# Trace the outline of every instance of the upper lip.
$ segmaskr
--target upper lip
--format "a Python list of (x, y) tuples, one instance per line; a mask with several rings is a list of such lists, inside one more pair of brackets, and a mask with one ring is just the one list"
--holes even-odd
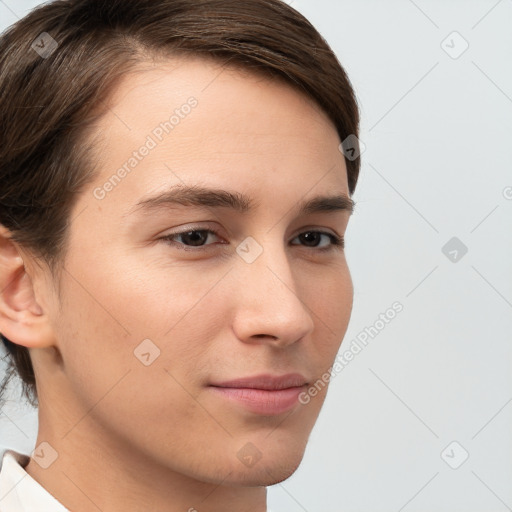
[(233, 380), (215, 383), (211, 383), (210, 385), (215, 387), (236, 388), (246, 388), (268, 390), (278, 390), (296, 387), (301, 387), (307, 384), (307, 380), (303, 375), (296, 373), (284, 374), (286, 375), (277, 376), (266, 374), (258, 375), (250, 377), (239, 378)]

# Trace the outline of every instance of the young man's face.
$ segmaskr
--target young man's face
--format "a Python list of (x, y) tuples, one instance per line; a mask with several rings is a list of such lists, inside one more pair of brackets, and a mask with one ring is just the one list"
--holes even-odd
[[(69, 246), (61, 283), (61, 302), (50, 306), (55, 342), (62, 359), (32, 353), (40, 390), (40, 427), (60, 454), (83, 452), (83, 457), (110, 457), (118, 463), (158, 466), (206, 482), (242, 485), (268, 485), (285, 479), (296, 470), (325, 397), (326, 386), (304, 399), (309, 390), (331, 366), (347, 329), (352, 307), (353, 288), (343, 249), (333, 244), (330, 235), (344, 236), (350, 214), (347, 208), (300, 211), (301, 204), (319, 196), (348, 195), (347, 173), (336, 130), (323, 112), (291, 87), (201, 60), (174, 60), (126, 77), (111, 99), (107, 114), (96, 124), (101, 143), (97, 148), (99, 177), (80, 195), (71, 215)], [(228, 203), (197, 205), (167, 202), (143, 203), (150, 198), (190, 186), (247, 197), (251, 204), (242, 212)], [(230, 381), (257, 377), (262, 379), (228, 388), (215, 387)], [(296, 387), (285, 391), (242, 389), (252, 387)], [(294, 380), (279, 382), (267, 378), (298, 374)]]

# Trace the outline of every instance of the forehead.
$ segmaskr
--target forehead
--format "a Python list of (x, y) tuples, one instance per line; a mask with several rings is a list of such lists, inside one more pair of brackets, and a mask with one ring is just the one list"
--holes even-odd
[[(305, 117), (309, 125), (304, 132), (312, 132), (312, 123), (335, 129), (328, 117), (312, 98), (300, 92), (278, 76), (273, 78), (215, 60), (181, 56), (162, 61), (144, 62), (122, 77), (107, 99), (101, 103), (107, 106), (106, 114), (100, 121), (102, 129), (108, 129), (129, 135), (135, 130), (142, 129), (146, 131), (149, 127), (145, 121), (159, 123), (169, 118), (173, 111), (185, 103), (193, 95), (201, 104), (199, 111), (204, 113), (204, 121), (208, 112), (213, 115), (224, 112), (230, 116), (225, 119), (218, 119), (218, 127), (228, 128), (230, 118), (234, 120), (252, 114), (249, 118), (244, 119), (244, 124), (258, 123), (262, 116), (267, 117), (274, 111), (276, 115), (282, 116), (282, 125), (287, 119), (294, 120), (299, 116)], [(276, 122), (274, 128), (280, 128)]]
[[(333, 124), (316, 103), (281, 80), (271, 80), (212, 60), (176, 58), (165, 62), (146, 63), (124, 77), (108, 100), (108, 108), (93, 130), (100, 140), (97, 158), (101, 172), (96, 184), (104, 183), (122, 168), (122, 183), (116, 186), (115, 194), (119, 200), (127, 193), (131, 201), (156, 188), (185, 181), (189, 184), (207, 183), (221, 188), (225, 183), (246, 185), (258, 183), (263, 187), (288, 188), (305, 184), (323, 176), (324, 187), (348, 191), (344, 158), (338, 149), (339, 137)], [(291, 184), (290, 177), (297, 181)]]

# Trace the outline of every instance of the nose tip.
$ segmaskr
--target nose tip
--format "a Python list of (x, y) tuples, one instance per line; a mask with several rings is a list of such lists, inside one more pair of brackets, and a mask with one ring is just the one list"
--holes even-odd
[(237, 306), (233, 328), (238, 338), (247, 343), (267, 343), (277, 347), (285, 347), (302, 339), (314, 329), (314, 323), (309, 309), (298, 295), (288, 263), (279, 273), (268, 265), (264, 264), (260, 268), (252, 267), (250, 271), (244, 270), (244, 286), (239, 288), (236, 302)]

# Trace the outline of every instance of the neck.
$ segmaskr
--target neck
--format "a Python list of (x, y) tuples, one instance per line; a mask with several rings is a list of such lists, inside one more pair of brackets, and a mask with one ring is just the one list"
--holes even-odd
[(44, 419), (40, 417), (36, 447), (43, 442), (49, 443), (59, 456), (46, 470), (32, 458), (26, 468), (27, 473), (39, 483), (67, 508), (76, 512), (95, 510), (106, 512), (150, 510), (157, 512), (218, 512), (235, 509), (239, 512), (266, 512), (266, 488), (223, 485), (222, 481), (229, 475), (219, 475), (219, 482), (206, 482), (172, 470), (171, 468), (126, 444), (122, 440), (109, 437), (102, 428), (94, 428), (94, 423), (85, 418), (79, 426), (67, 434), (46, 427)]

